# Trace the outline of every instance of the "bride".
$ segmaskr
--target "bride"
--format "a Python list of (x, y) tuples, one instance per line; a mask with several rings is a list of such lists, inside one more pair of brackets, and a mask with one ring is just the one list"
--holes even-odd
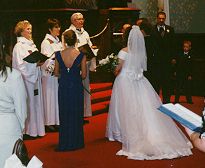
[(173, 121), (173, 120), (164, 114), (159, 112), (158, 107), (162, 104), (159, 97), (147, 79), (143, 75), (143, 71), (146, 71), (147, 67), (146, 62), (146, 54), (143, 34), (141, 32), (138, 26), (133, 26), (125, 32), (124, 37), (127, 42), (127, 47), (123, 48), (118, 54), (119, 60), (119, 64), (116, 69), (117, 76), (114, 83), (109, 110), (107, 125), (106, 136), (111, 141), (116, 141), (122, 142), (122, 149), (116, 153), (118, 155), (122, 155), (126, 156), (130, 159), (141, 160), (170, 159), (190, 155), (192, 154), (191, 150), (192, 146), (186, 137)]

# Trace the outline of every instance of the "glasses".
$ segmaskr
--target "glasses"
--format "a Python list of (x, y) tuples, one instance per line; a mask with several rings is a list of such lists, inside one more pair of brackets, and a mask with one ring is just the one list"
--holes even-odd
[(86, 19), (82, 18), (78, 18), (74, 20), (80, 21), (84, 21)]

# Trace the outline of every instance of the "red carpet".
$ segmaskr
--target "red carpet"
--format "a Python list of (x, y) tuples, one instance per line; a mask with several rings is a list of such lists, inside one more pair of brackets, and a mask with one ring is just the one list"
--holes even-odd
[[(186, 168), (205, 168), (205, 153), (200, 152), (196, 149), (193, 149), (193, 154), (192, 156), (169, 160), (141, 161), (129, 160), (125, 157), (117, 156), (114, 154), (121, 148), (121, 144), (117, 142), (109, 142), (105, 137), (105, 129), (106, 125), (107, 113), (102, 113), (89, 118), (90, 123), (84, 126), (85, 144), (85, 148), (80, 150), (69, 152), (55, 152), (55, 149), (58, 142), (58, 133), (48, 133), (45, 137), (35, 140), (25, 141), (29, 151), (30, 156), (36, 155), (44, 164), (44, 168), (135, 168)], [(194, 105), (189, 105), (185, 103), (181, 103), (195, 112), (200, 114), (203, 104), (203, 97), (193, 97)], [(110, 94), (110, 92), (107, 93)]]

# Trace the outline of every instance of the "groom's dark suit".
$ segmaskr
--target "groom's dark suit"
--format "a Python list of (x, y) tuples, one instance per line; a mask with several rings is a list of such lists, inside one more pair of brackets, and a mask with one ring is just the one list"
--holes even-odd
[(171, 63), (175, 55), (175, 48), (174, 41), (175, 35), (174, 30), (171, 26), (165, 25), (161, 28), (157, 25), (155, 25), (155, 26), (152, 33), (153, 49), (153, 56), (151, 62), (153, 68), (152, 69), (153, 78), (154, 78), (153, 86), (158, 93), (159, 93), (160, 87), (162, 90), (163, 102), (166, 103), (170, 101), (170, 95), (171, 97), (170, 90), (170, 86), (172, 67), (172, 63)]

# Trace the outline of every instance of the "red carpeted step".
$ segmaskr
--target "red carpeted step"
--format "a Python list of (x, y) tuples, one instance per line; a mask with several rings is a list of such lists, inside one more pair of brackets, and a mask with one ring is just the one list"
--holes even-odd
[(92, 111), (93, 115), (95, 115), (103, 113), (108, 112), (109, 102), (111, 101), (105, 101), (103, 102), (92, 104)]
[(101, 91), (108, 90), (112, 88), (112, 83), (92, 83), (91, 85), (90, 83), (91, 93), (93, 93)]
[(112, 91), (111, 89), (109, 90), (107, 90), (93, 93), (91, 96), (91, 100), (92, 104), (104, 101), (110, 100), (111, 95)]

